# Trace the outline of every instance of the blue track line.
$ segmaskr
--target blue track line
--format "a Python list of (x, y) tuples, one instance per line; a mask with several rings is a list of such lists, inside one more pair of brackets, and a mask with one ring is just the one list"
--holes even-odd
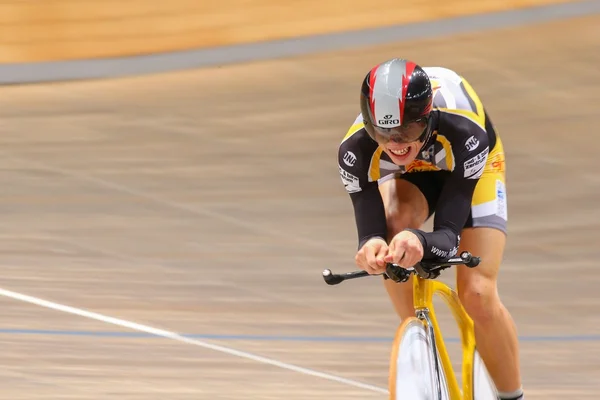
[[(181, 334), (182, 336), (197, 339), (229, 341), (227, 340), (266, 341), (313, 342), (331, 342), (335, 343), (352, 342), (391, 342), (392, 337), (361, 337), (339, 336), (308, 336), (304, 335), (298, 336), (270, 335), (235, 335), (213, 334)], [(66, 330), (11, 329), (0, 329), (0, 335), (30, 335), (53, 336), (107, 337), (122, 338), (159, 338), (154, 335), (140, 332), (96, 331)], [(559, 335), (537, 336), (522, 336), (518, 338), (522, 342), (581, 342), (600, 341), (600, 334), (591, 334), (589, 335)], [(444, 339), (448, 342), (452, 342), (456, 343), (460, 340), (454, 336)]]

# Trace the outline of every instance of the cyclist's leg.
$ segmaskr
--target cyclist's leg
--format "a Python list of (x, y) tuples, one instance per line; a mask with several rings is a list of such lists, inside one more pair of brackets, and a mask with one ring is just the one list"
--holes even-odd
[(521, 387), (518, 342), (515, 323), (500, 299), (497, 288), (497, 278), (505, 247), (507, 214), (504, 166), (504, 160), (501, 143), (490, 154), (490, 161), (475, 190), (472, 211), (461, 237), (460, 251), (467, 250), (476, 255), (481, 256), (481, 264), (472, 270), (463, 266), (457, 269), (457, 290), (464, 307), (474, 322), (477, 348), (499, 392), (512, 394), (512, 398), (518, 398)]
[[(380, 191), (385, 205), (388, 233), (388, 242), (394, 235), (407, 228), (419, 229), (431, 214), (439, 195), (438, 180), (432, 172), (418, 172), (405, 174), (398, 178), (390, 178), (380, 183)], [(396, 312), (402, 320), (414, 315), (412, 287), (412, 279), (404, 283), (398, 283), (385, 278), (384, 285)]]
[(481, 256), (481, 262), (478, 267), (471, 269), (462, 266), (457, 269), (457, 288), (459, 296), (467, 312), (474, 321), (475, 335), (478, 350), (498, 390), (505, 393), (511, 393), (521, 388), (518, 342), (515, 324), (511, 316), (500, 299), (497, 289), (497, 279), (506, 239), (504, 233), (497, 229), (488, 227), (465, 228), (462, 233), (460, 251), (467, 250), (474, 254)]

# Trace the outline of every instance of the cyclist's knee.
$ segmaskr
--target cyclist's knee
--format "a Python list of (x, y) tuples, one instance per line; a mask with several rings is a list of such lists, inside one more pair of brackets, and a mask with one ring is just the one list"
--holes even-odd
[(497, 288), (497, 278), (500, 267), (504, 247), (505, 235), (498, 230), (490, 228), (463, 229), (461, 247), (458, 251), (467, 250), (482, 258), (481, 263), (475, 268), (458, 267), (457, 276), (457, 288), (460, 299), (467, 312), (478, 325), (484, 325), (488, 322), (493, 320), (503, 311)]
[(408, 228), (417, 229), (421, 226), (424, 221), (421, 220), (419, 211), (411, 204), (401, 203), (394, 207), (386, 210), (386, 224), (387, 222), (388, 235), (390, 239), (398, 233)]
[(494, 320), (500, 311), (501, 305), (498, 294), (495, 279), (482, 276), (478, 276), (469, 280), (463, 284), (459, 291), (459, 297), (466, 311), (474, 322), (479, 325), (484, 325)]
[(428, 217), (428, 207), (426, 199), (417, 187), (413, 184), (407, 181), (399, 179), (391, 179), (380, 184), (380, 190), (385, 208), (388, 231), (388, 235), (389, 239), (399, 232), (407, 228), (419, 229)]

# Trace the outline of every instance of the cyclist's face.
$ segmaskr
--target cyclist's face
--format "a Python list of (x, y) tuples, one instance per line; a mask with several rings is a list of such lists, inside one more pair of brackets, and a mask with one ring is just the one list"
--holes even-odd
[(401, 127), (389, 129), (374, 128), (375, 136), (378, 143), (388, 155), (395, 164), (400, 165), (406, 165), (411, 163), (416, 157), (424, 144), (420, 140), (427, 126), (426, 121), (416, 121)]

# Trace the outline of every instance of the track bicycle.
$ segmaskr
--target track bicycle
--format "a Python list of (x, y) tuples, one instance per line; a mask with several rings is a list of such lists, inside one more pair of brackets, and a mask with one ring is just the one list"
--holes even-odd
[[(470, 268), (478, 266), (481, 259), (465, 251), (459, 256), (440, 263), (420, 262), (411, 268), (403, 268), (395, 264), (387, 263), (385, 275), (396, 282), (406, 282), (413, 275), (413, 293), (415, 316), (402, 321), (395, 333), (389, 365), (389, 400), (496, 400), (497, 396), (495, 387), (476, 348), (473, 323), (460, 302), (457, 292), (443, 282), (436, 280), (442, 270), (455, 265), (464, 265)], [(455, 375), (433, 307), (433, 294), (439, 294), (450, 309), (459, 328), (462, 348), (462, 390)], [(327, 269), (323, 271), (324, 281), (330, 285), (336, 285), (346, 280), (375, 275), (371, 275), (364, 271), (357, 271), (341, 274), (333, 274), (331, 270)]]

